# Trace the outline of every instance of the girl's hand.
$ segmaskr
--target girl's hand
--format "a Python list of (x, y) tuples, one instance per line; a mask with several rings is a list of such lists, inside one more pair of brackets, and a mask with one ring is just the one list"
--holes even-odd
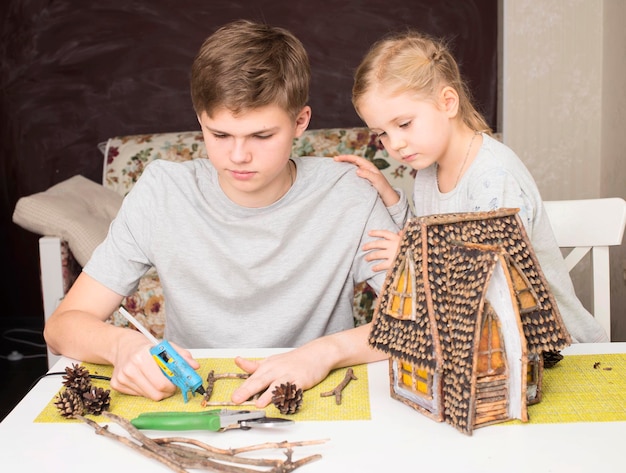
[(339, 155), (334, 157), (334, 161), (351, 163), (357, 166), (357, 175), (362, 178), (367, 179), (377, 191), (386, 207), (389, 207), (395, 204), (399, 201), (399, 196), (378, 168), (370, 161), (364, 158), (354, 155)]
[(380, 271), (387, 270), (393, 265), (400, 242), (401, 235), (387, 230), (374, 230), (369, 232), (369, 236), (376, 237), (380, 238), (369, 242), (362, 246), (363, 251), (369, 251), (365, 258), (366, 261), (371, 261), (380, 260), (380, 262), (371, 268), (375, 271)]

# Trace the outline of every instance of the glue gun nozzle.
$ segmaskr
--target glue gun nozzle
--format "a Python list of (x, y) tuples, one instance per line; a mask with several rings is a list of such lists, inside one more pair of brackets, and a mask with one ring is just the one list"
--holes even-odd
[(195, 392), (201, 395), (203, 395), (205, 394), (205, 390), (202, 385), (198, 387)]

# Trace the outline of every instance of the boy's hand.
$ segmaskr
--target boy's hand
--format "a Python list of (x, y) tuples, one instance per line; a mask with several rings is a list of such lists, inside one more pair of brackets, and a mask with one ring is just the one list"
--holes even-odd
[(231, 400), (236, 403), (242, 403), (258, 393), (262, 393), (255, 403), (256, 407), (262, 408), (271, 403), (273, 390), (279, 385), (289, 382), (293, 384), (304, 391), (313, 387), (323, 381), (333, 369), (385, 359), (389, 356), (368, 346), (367, 340), (371, 329), (371, 323), (318, 338), (313, 340), (299, 347), (284, 353), (271, 356), (262, 360), (251, 360), (239, 357), (235, 358), (235, 363), (242, 369), (251, 375), (232, 395)]
[(395, 204), (399, 201), (399, 196), (378, 168), (370, 161), (364, 158), (354, 155), (339, 155), (334, 157), (334, 161), (351, 163), (357, 166), (357, 175), (362, 178), (368, 180), (377, 191), (386, 207), (389, 207)]
[(380, 260), (380, 262), (371, 268), (375, 271), (380, 271), (387, 270), (392, 266), (400, 243), (401, 235), (387, 230), (371, 230), (368, 234), (373, 237), (378, 237), (379, 239), (368, 242), (362, 247), (363, 251), (370, 251), (365, 257), (365, 261), (371, 261)]
[(310, 351), (304, 346), (285, 353), (271, 356), (262, 360), (252, 360), (240, 357), (234, 358), (237, 366), (251, 375), (232, 395), (232, 401), (238, 404), (246, 401), (256, 394), (262, 392), (261, 396), (255, 401), (255, 407), (263, 408), (270, 404), (272, 399), (272, 391), (281, 384), (289, 382), (295, 385), (304, 391), (316, 385), (324, 379), (332, 368), (322, 361), (323, 356), (314, 353), (306, 354)]
[[(173, 395), (177, 388), (162, 372), (150, 353), (151, 343), (142, 335), (137, 332), (131, 332), (140, 336), (139, 340), (130, 341), (127, 337), (121, 337), (110, 384), (111, 388), (125, 394), (142, 396), (157, 401), (164, 399)], [(188, 351), (172, 344), (178, 353), (195, 369), (199, 368), (199, 363), (193, 359)]]

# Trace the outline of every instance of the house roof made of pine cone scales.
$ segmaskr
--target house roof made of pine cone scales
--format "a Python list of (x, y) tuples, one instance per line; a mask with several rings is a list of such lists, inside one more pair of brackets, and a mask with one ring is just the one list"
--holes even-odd
[(483, 293), (481, 286), (492, 263), (480, 265), (481, 258), (492, 261), (494, 253), (489, 251), (476, 254), (465, 263), (470, 266), (459, 273), (460, 253), (454, 249), (460, 246), (486, 245), (496, 247), (505, 255), (520, 297), (520, 315), (529, 354), (561, 350), (571, 343), (558, 309), (523, 226), (517, 214), (518, 209), (500, 209), (496, 211), (433, 215), (411, 219), (406, 225), (395, 262), (385, 281), (375, 313), (369, 340), (371, 346), (432, 373), (436, 369), (437, 361), (447, 358), (443, 353), (452, 350), (454, 343), (458, 343), (459, 329), (463, 324), (476, 324), (475, 318)]

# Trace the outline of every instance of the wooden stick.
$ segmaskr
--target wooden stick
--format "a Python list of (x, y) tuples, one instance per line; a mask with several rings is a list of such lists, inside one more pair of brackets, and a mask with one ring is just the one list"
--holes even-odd
[(157, 438), (153, 440), (159, 444), (184, 443), (192, 445), (209, 452), (230, 455), (236, 455), (247, 452), (269, 449), (278, 449), (321, 444), (330, 440), (328, 439), (323, 439), (304, 441), (299, 441), (291, 442), (287, 441), (275, 442), (269, 442), (236, 448), (223, 449), (215, 447), (194, 439), (183, 437), (168, 437), (166, 438)]
[(178, 473), (189, 473), (187, 470), (181, 467), (169, 459), (142, 446), (125, 437), (110, 432), (107, 427), (103, 427), (92, 420), (79, 415), (75, 417), (90, 425), (96, 432), (96, 434), (111, 438), (120, 442), (147, 457), (157, 460), (167, 466), (172, 470)]
[[(328, 439), (307, 441), (267, 443), (234, 449), (222, 449), (214, 447), (196, 440), (182, 437), (154, 439), (149, 438), (127, 420), (104, 410), (102, 414), (122, 427), (130, 434), (131, 438), (124, 437), (113, 433), (105, 426), (101, 426), (94, 421), (82, 416), (74, 416), (93, 427), (97, 434), (109, 437), (137, 451), (146, 457), (154, 459), (162, 463), (177, 473), (190, 473), (185, 468), (210, 470), (215, 472), (230, 473), (256, 473), (263, 471), (270, 473), (281, 473), (293, 471), (301, 466), (321, 458), (319, 454), (309, 456), (294, 462), (292, 459), (293, 447), (323, 443)], [(240, 453), (256, 450), (286, 448), (286, 460), (274, 459), (259, 459), (236, 456)], [(254, 465), (253, 469), (236, 465)], [(271, 469), (267, 470), (259, 470), (258, 467)]]
[(211, 459), (224, 462), (236, 463), (270, 467), (280, 466), (284, 461), (277, 459), (256, 459), (244, 457), (239, 457), (231, 453), (227, 450), (217, 451), (220, 450), (205, 444), (205, 448), (193, 442), (182, 441), (188, 439), (178, 438), (164, 438), (162, 439), (157, 439), (157, 443), (171, 450), (184, 459), (194, 460), (195, 459)]
[(215, 381), (219, 379), (247, 379), (250, 375), (247, 373), (229, 373), (215, 374), (214, 370), (211, 370), (207, 376), (207, 387), (206, 387), (202, 405), (204, 406), (206, 402), (208, 402), (212, 394), (214, 387)]
[(292, 471), (301, 466), (308, 463), (321, 459), (321, 455), (317, 454), (306, 457), (295, 462), (292, 461), (293, 450), (290, 447), (285, 453), (287, 457), (285, 464), (288, 467), (283, 471)]
[(208, 402), (202, 401), (201, 405), (203, 406), (201, 407), (222, 406), (251, 406), (255, 405), (255, 401), (253, 400), (249, 400), (251, 401), (245, 401), (241, 403), (236, 403), (229, 401), (216, 401)]
[(258, 444), (245, 447), (235, 448), (229, 450), (235, 455), (246, 452), (268, 449), (280, 449), (284, 448), (293, 449), (293, 447), (321, 444), (326, 442), (330, 439), (320, 439), (318, 440), (302, 441), (290, 442), (286, 441), (278, 442), (267, 442), (262, 444)]
[[(183, 467), (194, 468), (209, 468), (214, 471), (218, 471), (226, 473), (248, 473), (258, 471), (225, 464), (206, 458), (196, 456), (192, 458), (188, 456), (181, 456), (175, 451), (162, 447), (152, 439), (143, 434), (126, 419), (109, 412), (104, 411), (103, 415), (119, 424), (134, 438), (143, 444), (144, 447), (156, 455), (167, 459), (173, 462), (178, 461), (177, 468)], [(237, 463), (232, 457), (228, 460), (232, 463)]]
[(336, 404), (340, 405), (342, 401), (342, 392), (344, 388), (348, 385), (351, 380), (355, 380), (359, 379), (354, 375), (352, 368), (348, 368), (345, 376), (341, 383), (331, 391), (325, 392), (320, 394), (321, 397), (326, 397), (330, 396), (334, 394), (335, 396)]

